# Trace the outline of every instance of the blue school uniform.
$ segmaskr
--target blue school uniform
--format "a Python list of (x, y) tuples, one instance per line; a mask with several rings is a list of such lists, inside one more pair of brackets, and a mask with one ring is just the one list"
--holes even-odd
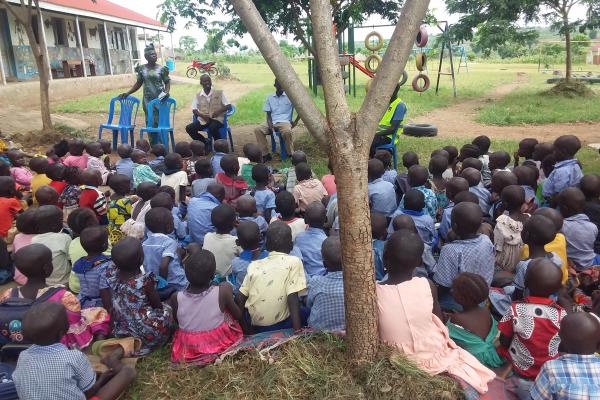
[(344, 296), (343, 273), (342, 271), (329, 272), (323, 276), (314, 276), (309, 282), (308, 287), (307, 304), (311, 309), (308, 321), (308, 325), (316, 330), (331, 331), (341, 331), (345, 330), (345, 315)]
[(569, 187), (578, 186), (583, 176), (581, 168), (577, 160), (573, 159), (565, 160), (555, 164), (554, 169), (546, 179), (543, 186), (543, 196), (549, 198)]
[(390, 169), (385, 171), (382, 177), (382, 179), (389, 182), (393, 184), (395, 184), (396, 180), (397, 175), (398, 177), (398, 172), (394, 169)]
[(206, 192), (199, 196), (191, 199), (188, 205), (188, 226), (191, 237), (198, 244), (202, 245), (206, 234), (207, 233), (216, 231), (211, 221), (211, 216), (212, 210), (220, 204), (219, 200), (211, 194)]
[(441, 221), (438, 229), (439, 235), (445, 242), (447, 240), (448, 234), (451, 228), (451, 213), (454, 207), (454, 202), (450, 202), (444, 209), (442, 213)]
[(393, 184), (382, 179), (381, 177), (368, 183), (368, 193), (372, 211), (380, 213), (388, 217), (393, 213), (397, 206), (395, 190)]
[(323, 264), (321, 249), (323, 242), (327, 237), (323, 229), (308, 227), (305, 231), (300, 233), (296, 236), (294, 248), (298, 249), (302, 255), (301, 259), (304, 265), (305, 273), (310, 277), (316, 275), (325, 275), (327, 272)]
[(490, 200), (491, 194), (481, 183), (477, 185), (470, 187), (469, 190), (470, 192), (475, 194), (478, 198), (480, 207), (482, 210), (484, 217), (490, 214), (490, 207), (491, 209)]
[(153, 272), (156, 277), (160, 277), (159, 271), (159, 267), (164, 257), (171, 257), (168, 267), (167, 284), (175, 287), (179, 290), (185, 289), (188, 283), (177, 251), (178, 245), (177, 241), (167, 235), (160, 233), (153, 233), (149, 231), (147, 239), (142, 244), (144, 255), (144, 260), (143, 265), (146, 273)]
[(436, 240), (435, 231), (435, 226), (434, 221), (429, 214), (422, 211), (404, 210), (398, 209), (392, 214), (390, 223), (388, 226), (388, 232), (393, 234), (393, 221), (396, 216), (404, 214), (410, 216), (414, 222), (418, 233), (424, 243), (430, 246), (433, 246)]
[[(253, 250), (243, 250), (239, 256), (235, 257), (232, 261), (231, 265), (232, 269), (232, 273), (227, 277), (228, 281), (234, 286), (234, 291), (238, 292), (240, 287), (242, 284), (246, 275), (248, 266), (253, 260)], [(269, 253), (265, 250), (262, 250), (258, 255), (256, 259), (257, 260), (263, 259), (267, 257)]]
[(434, 274), (433, 278), (436, 283), (447, 288), (450, 288), (454, 279), (462, 272), (468, 272), (475, 273), (483, 277), (489, 286), (493, 278), (495, 263), (495, 249), (493, 244), (487, 236), (483, 235), (479, 235), (471, 239), (453, 241), (442, 247), (438, 261), (434, 268)]
[(256, 203), (257, 211), (263, 215), (266, 220), (270, 220), (271, 215), (265, 215), (265, 211), (268, 209), (275, 209), (275, 193), (269, 189), (264, 189), (262, 190), (254, 190), (254, 196)]
[(596, 264), (596, 256), (594, 246), (598, 233), (598, 227), (592, 222), (586, 214), (577, 214), (564, 219), (562, 230), (566, 240), (567, 253), (567, 257), (572, 260), (575, 266), (578, 271), (588, 268)]
[(377, 281), (382, 281), (386, 274), (383, 264), (383, 252), (386, 242), (375, 238), (372, 242), (373, 248), (373, 257), (374, 261), (375, 277)]
[(77, 275), (80, 285), (80, 291), (78, 297), (82, 308), (98, 307), (102, 307), (102, 302), (100, 296), (100, 281), (105, 274), (107, 267), (112, 264), (111, 257), (103, 254), (89, 258), (83, 257), (76, 261), (73, 265), (72, 271)]
[(211, 159), (211, 163), (213, 172), (213, 176), (217, 176), (216, 175), (221, 172), (224, 172), (220, 165), (221, 160), (225, 154), (226, 153), (219, 152), (215, 152)]
[[(423, 193), (425, 200), (425, 206), (423, 210), (426, 213), (433, 219), (437, 218), (436, 217), (437, 207), (437, 198), (434, 192), (430, 189), (424, 186), (419, 186), (415, 187), (411, 187), (410, 189), (414, 189), (419, 191)], [(403, 198), (398, 206), (398, 209), (404, 209), (404, 200)]]
[(119, 174), (123, 175), (128, 176), (130, 180), (132, 185), (133, 185), (133, 174), (134, 164), (131, 158), (124, 158), (119, 160), (118, 160), (115, 165), (116, 173)]

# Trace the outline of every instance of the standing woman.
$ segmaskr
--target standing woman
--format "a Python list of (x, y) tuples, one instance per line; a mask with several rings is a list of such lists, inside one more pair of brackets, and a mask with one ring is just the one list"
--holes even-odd
[[(163, 98), (169, 97), (170, 87), (170, 82), (169, 71), (167, 67), (157, 64), (157, 54), (153, 42), (144, 49), (144, 56), (148, 63), (137, 67), (136, 66), (137, 81), (128, 92), (122, 93), (119, 97), (124, 98), (139, 90), (143, 86), (143, 109), (146, 115), (147, 120), (148, 111), (147, 107), (148, 103), (157, 98), (158, 98), (162, 91), (165, 94)], [(158, 111), (155, 107), (153, 118), (153, 127), (158, 127)], [(154, 135), (148, 135), (152, 146), (156, 141)]]

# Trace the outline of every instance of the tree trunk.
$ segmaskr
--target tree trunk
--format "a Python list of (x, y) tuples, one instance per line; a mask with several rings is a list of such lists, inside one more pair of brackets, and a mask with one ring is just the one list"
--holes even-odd
[(565, 30), (565, 37), (566, 59), (566, 63), (565, 80), (568, 84), (571, 80), (572, 70), (572, 63), (571, 34), (569, 24), (568, 14), (565, 12), (563, 15), (563, 26)]

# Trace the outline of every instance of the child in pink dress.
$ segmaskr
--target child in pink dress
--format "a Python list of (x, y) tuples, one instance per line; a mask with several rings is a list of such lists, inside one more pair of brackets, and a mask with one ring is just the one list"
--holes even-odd
[(495, 373), (484, 366), (472, 355), (455, 344), (442, 321), (441, 309), (437, 299), (437, 291), (433, 283), (426, 278), (413, 277), (414, 269), (422, 264), (423, 243), (418, 234), (405, 230), (401, 230), (394, 233), (387, 242), (383, 256), (384, 265), (389, 275), (388, 281), (376, 285), (379, 314), (379, 333), (382, 341), (399, 349), (420, 368), (433, 375), (445, 372), (464, 381), (480, 393), (487, 393), (488, 383), (494, 379)]
[(69, 142), (68, 147), (69, 151), (69, 155), (62, 161), (65, 166), (70, 166), (77, 167), (82, 170), (84, 170), (87, 168), (88, 160), (88, 155), (84, 152), (85, 148), (85, 144), (82, 140), (78, 139), (74, 139)]
[[(38, 233), (36, 220), (35, 209), (30, 208), (18, 216), (16, 220), (16, 227), (19, 233), (15, 235), (13, 243), (13, 254), (15, 253), (20, 249), (30, 244), (34, 236)], [(14, 281), (20, 285), (24, 285), (27, 281), (27, 277), (20, 272), (17, 267), (15, 268)]]
[(10, 174), (14, 179), (17, 184), (25, 188), (29, 189), (33, 175), (31, 171), (26, 167), (25, 160), (25, 154), (18, 150), (11, 150), (7, 152), (7, 156), (11, 163)]
[(240, 325), (243, 321), (242, 312), (234, 301), (232, 286), (225, 281), (218, 286), (210, 285), (216, 270), (215, 256), (209, 251), (201, 249), (191, 254), (184, 264), (185, 272), (189, 285), (187, 289), (174, 293), (171, 297), (170, 301), (179, 326), (174, 336), (171, 359), (172, 363), (188, 363), (198, 365), (204, 365), (214, 361), (230, 347), (237, 344), (244, 336)]

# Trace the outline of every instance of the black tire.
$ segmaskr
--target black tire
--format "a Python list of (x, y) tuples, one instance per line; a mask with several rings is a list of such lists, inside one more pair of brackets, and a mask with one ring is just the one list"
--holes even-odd
[(192, 67), (189, 67), (186, 72), (186, 76), (191, 79), (195, 78), (197, 74), (197, 72), (196, 68)]
[(403, 128), (403, 134), (408, 136), (417, 137), (432, 137), (437, 136), (438, 130), (434, 125), (428, 124), (405, 124)]
[(215, 77), (219, 75), (219, 72), (217, 68), (213, 67), (210, 67), (207, 72), (211, 77)]
[(407, 81), (408, 79), (408, 74), (404, 69), (402, 75), (400, 82), (398, 84), (399, 86), (403, 86)]

